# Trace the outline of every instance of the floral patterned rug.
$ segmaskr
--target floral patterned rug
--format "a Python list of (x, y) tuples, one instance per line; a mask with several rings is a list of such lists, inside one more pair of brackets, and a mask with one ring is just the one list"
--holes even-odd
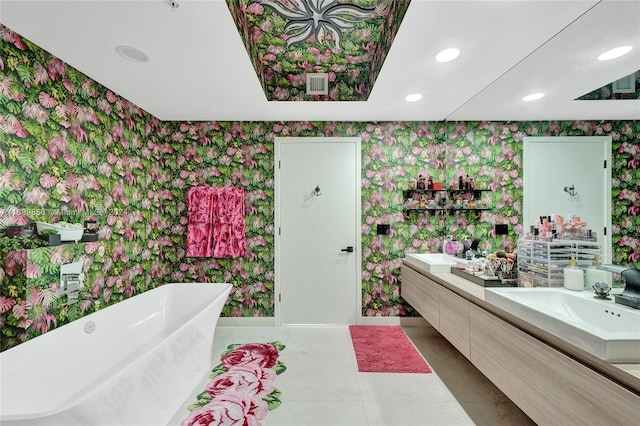
[(280, 406), (280, 390), (275, 388), (276, 376), (286, 371), (285, 365), (278, 360), (280, 352), (286, 347), (281, 342), (234, 344), (228, 346), (226, 351), (222, 353), (220, 364), (215, 367), (210, 375), (211, 380), (205, 387), (204, 391), (197, 395), (197, 401), (188, 407), (191, 414), (181, 422), (181, 426), (225, 426), (230, 425), (259, 426), (270, 411)]

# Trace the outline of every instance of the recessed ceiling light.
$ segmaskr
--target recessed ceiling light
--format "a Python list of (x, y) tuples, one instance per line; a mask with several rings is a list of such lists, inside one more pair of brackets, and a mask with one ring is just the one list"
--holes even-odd
[(148, 55), (142, 51), (134, 47), (122, 45), (118, 45), (115, 49), (117, 53), (126, 59), (135, 62), (140, 63), (144, 63), (149, 62), (150, 59)]
[(522, 100), (527, 102), (530, 101), (534, 101), (542, 98), (545, 95), (542, 93), (534, 93), (529, 95), (528, 95), (523, 98), (522, 99)]
[(417, 94), (412, 94), (408, 95), (405, 97), (405, 101), (410, 102), (416, 102), (422, 99), (422, 94), (421, 94), (415, 93)]
[(599, 60), (604, 61), (614, 59), (624, 55), (628, 53), (632, 50), (632, 46), (622, 46), (607, 51), (601, 54), (598, 58)]
[(440, 51), (436, 56), (436, 61), (444, 63), (445, 62), (449, 62), (457, 58), (460, 54), (460, 50), (456, 48), (450, 48)]

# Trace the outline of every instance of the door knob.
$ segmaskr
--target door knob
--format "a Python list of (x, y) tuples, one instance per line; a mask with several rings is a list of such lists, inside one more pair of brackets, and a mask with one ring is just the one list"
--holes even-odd
[(341, 252), (348, 252), (350, 253), (354, 251), (353, 246), (349, 246), (343, 249), (341, 249)]

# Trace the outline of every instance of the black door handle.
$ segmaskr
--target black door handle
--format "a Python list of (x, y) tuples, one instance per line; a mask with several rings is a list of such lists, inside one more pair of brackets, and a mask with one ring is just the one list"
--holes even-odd
[(349, 246), (343, 249), (341, 249), (341, 252), (348, 252), (350, 253), (354, 251), (353, 246)]

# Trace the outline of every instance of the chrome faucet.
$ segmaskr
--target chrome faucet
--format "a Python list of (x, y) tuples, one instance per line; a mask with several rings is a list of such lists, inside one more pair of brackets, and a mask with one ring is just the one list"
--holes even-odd
[(470, 250), (476, 258), (477, 257), (484, 257), (488, 254), (487, 250), (481, 250), (480, 248), (480, 244), (486, 240), (478, 239), (474, 239), (471, 244), (470, 246)]
[(614, 295), (615, 299), (615, 303), (617, 303), (637, 309), (640, 309), (640, 269), (618, 265), (605, 264), (597, 266), (598, 269), (621, 274), (625, 281), (625, 287), (622, 293), (618, 295)]

